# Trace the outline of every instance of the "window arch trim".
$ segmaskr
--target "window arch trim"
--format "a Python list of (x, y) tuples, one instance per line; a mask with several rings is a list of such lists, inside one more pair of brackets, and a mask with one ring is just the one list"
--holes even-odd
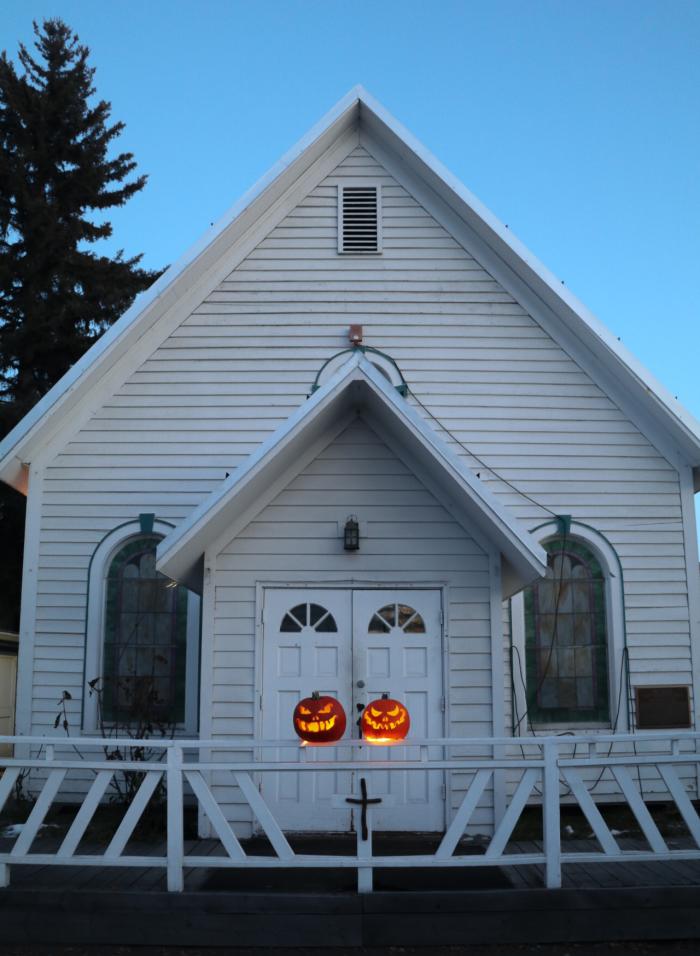
[(610, 684), (609, 623), (607, 616), (607, 593), (605, 573), (595, 553), (579, 539), (570, 535), (558, 534), (541, 543), (547, 552), (551, 575), (532, 584), (525, 591), (525, 667), (529, 716), (532, 723), (558, 723), (607, 722), (611, 721)]
[[(618, 733), (628, 732), (631, 726), (626, 627), (624, 599), (624, 573), (618, 553), (607, 537), (592, 526), (572, 519), (567, 537), (580, 543), (592, 552), (603, 570), (605, 586), (608, 658), (608, 687), (610, 711), (610, 721), (605, 724), (592, 724), (591, 729), (614, 727)], [(520, 716), (526, 712), (527, 706), (525, 689), (518, 673), (517, 653), (523, 664), (523, 676), (525, 672), (525, 618), (523, 590), (511, 599), (511, 645), (516, 653), (511, 653), (511, 669), (514, 703)], [(529, 530), (541, 545), (562, 534), (560, 520), (553, 518)], [(555, 727), (563, 726), (583, 729), (585, 724), (561, 724), (553, 722), (544, 726)], [(527, 721), (523, 721), (515, 734), (528, 735)], [(518, 719), (513, 715), (513, 727)]]
[[(152, 526), (144, 527), (140, 517), (121, 524), (105, 534), (94, 550), (89, 563), (85, 614), (81, 722), (84, 733), (94, 733), (98, 728), (96, 695), (89, 696), (87, 687), (88, 673), (100, 674), (105, 636), (105, 601), (107, 577), (112, 560), (129, 540), (149, 536), (164, 538), (175, 527), (172, 523), (154, 517)], [(186, 705), (185, 729), (189, 732), (196, 732), (197, 722), (197, 705), (196, 678), (199, 649), (196, 641), (190, 640), (191, 632), (199, 628), (199, 600), (188, 600), (187, 628), (188, 632), (187, 649), (187, 691), (191, 698)]]

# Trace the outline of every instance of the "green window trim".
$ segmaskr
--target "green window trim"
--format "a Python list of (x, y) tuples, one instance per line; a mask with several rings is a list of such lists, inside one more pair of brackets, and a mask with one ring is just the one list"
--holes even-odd
[(527, 704), (530, 723), (537, 724), (610, 723), (606, 586), (603, 569), (593, 553), (579, 541), (566, 537), (558, 537), (544, 544), (551, 572), (546, 579), (527, 589), (524, 594)]
[(105, 582), (105, 625), (100, 688), (101, 719), (110, 724), (174, 725), (184, 723), (185, 717), (188, 591), (155, 570), (155, 549), (162, 536), (154, 534), (141, 534), (131, 538), (119, 549), (110, 562)]

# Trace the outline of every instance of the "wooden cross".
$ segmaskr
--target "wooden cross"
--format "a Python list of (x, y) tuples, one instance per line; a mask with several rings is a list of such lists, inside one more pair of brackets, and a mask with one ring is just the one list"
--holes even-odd
[(363, 841), (368, 841), (367, 813), (367, 807), (371, 805), (382, 804), (382, 798), (368, 798), (367, 793), (367, 786), (364, 776), (360, 781), (361, 798), (346, 797), (345, 802), (349, 804), (361, 806), (361, 832)]
[(360, 778), (360, 799), (354, 796), (334, 795), (331, 799), (333, 807), (340, 808), (350, 806), (357, 806), (361, 808), (361, 819), (360, 826), (356, 826), (358, 874), (358, 892), (371, 892), (373, 882), (371, 861), (372, 855), (372, 821), (368, 814), (369, 809), (380, 804), (386, 807), (395, 806), (395, 796), (386, 793), (382, 798), (369, 798), (367, 794), (367, 783), (365, 778)]

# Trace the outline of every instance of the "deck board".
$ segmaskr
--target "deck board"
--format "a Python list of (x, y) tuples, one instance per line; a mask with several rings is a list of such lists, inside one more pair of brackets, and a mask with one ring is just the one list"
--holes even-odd
[[(165, 869), (161, 867), (107, 867), (17, 864), (11, 866), (11, 880), (9, 890), (49, 890), (59, 888), (63, 891), (160, 892), (165, 888)], [(700, 886), (700, 861), (675, 860), (667, 861), (630, 861), (563, 863), (562, 886), (569, 889), (619, 889), (626, 888)], [(209, 871), (205, 868), (187, 866), (187, 856), (225, 856), (218, 839), (185, 840), (185, 887), (187, 892), (199, 892)], [(522, 866), (507, 865), (500, 868), (514, 890), (539, 889), (544, 885), (544, 866), (527, 864)], [(507, 853), (528, 854), (542, 852), (541, 841), (512, 841), (507, 848)], [(165, 856), (165, 844), (129, 844), (129, 852), (143, 856)], [(565, 840), (562, 845), (564, 853), (598, 850), (595, 840)], [(644, 841), (630, 838), (621, 842), (623, 849), (646, 849)], [(295, 880), (295, 891), (303, 890), (303, 869)], [(81, 852), (98, 852), (97, 846), (82, 846)]]

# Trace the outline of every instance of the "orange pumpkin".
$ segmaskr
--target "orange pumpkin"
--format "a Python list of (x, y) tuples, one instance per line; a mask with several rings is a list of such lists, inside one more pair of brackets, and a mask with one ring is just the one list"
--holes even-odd
[(308, 743), (327, 743), (336, 741), (342, 738), (346, 728), (346, 713), (338, 700), (329, 696), (322, 696), (316, 690), (311, 696), (303, 699), (296, 706), (293, 715), (293, 726), (296, 733), (300, 738)]
[(365, 708), (361, 718), (361, 729), (363, 738), (374, 744), (383, 744), (392, 743), (403, 740), (407, 736), (410, 726), (410, 719), (409, 714), (405, 706), (397, 700), (389, 698), (388, 694), (383, 694), (381, 699), (372, 700)]

